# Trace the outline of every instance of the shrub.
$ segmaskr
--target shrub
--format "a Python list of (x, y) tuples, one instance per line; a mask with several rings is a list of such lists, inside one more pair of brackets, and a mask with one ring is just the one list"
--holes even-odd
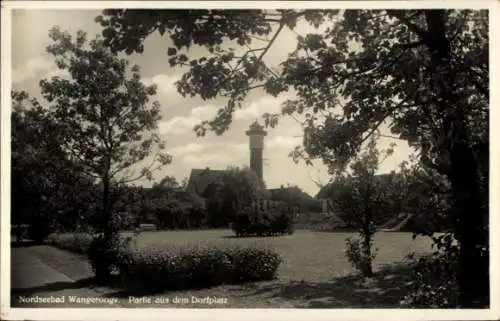
[(135, 239), (132, 235), (124, 238), (117, 235), (114, 236), (109, 239), (105, 239), (103, 235), (100, 234), (93, 238), (88, 249), (87, 255), (91, 266), (96, 275), (97, 279), (104, 281), (108, 281), (107, 278), (113, 271), (122, 256), (129, 252), (135, 244)]
[(54, 232), (54, 225), (50, 217), (45, 217), (42, 215), (35, 215), (32, 220), (28, 226), (27, 231), (27, 238), (32, 240), (35, 244), (41, 244), (46, 241), (49, 235)]
[(83, 233), (73, 233), (69, 234), (52, 234), (48, 237), (47, 242), (51, 245), (68, 251), (73, 253), (85, 255), (87, 254), (93, 238), (93, 234)]
[(234, 218), (234, 221), (232, 225), (233, 230), (237, 236), (267, 236), (274, 235), (293, 234), (294, 230), (294, 216), (293, 212), (287, 212), (286, 209), (278, 210), (263, 211), (258, 209), (245, 208), (237, 213)]
[(420, 258), (414, 267), (414, 270), (410, 278), (409, 286), (409, 295), (405, 296), (401, 303), (402, 307), (417, 308), (458, 308), (458, 289), (456, 279), (456, 272), (453, 266), (457, 263), (430, 257)]
[(421, 308), (458, 308), (458, 287), (457, 282), (458, 260), (458, 247), (452, 243), (452, 240), (449, 234), (439, 237), (435, 240), (438, 248), (432, 255), (420, 258), (413, 261), (413, 272), (410, 276), (410, 281), (408, 284), (409, 295), (405, 296), (401, 303), (402, 307)]
[(275, 277), (278, 268), (281, 262), (279, 255), (274, 251), (269, 249), (234, 247), (213, 247), (196, 245), (177, 248), (173, 247), (168, 249), (150, 248), (146, 249), (142, 248), (129, 249), (122, 255), (118, 256), (117, 266), (120, 271), (125, 289), (136, 292), (150, 292), (167, 290), (210, 287), (221, 284), (233, 284), (254, 281), (269, 280)]
[(374, 259), (376, 255), (377, 249), (370, 248), (370, 255), (367, 255), (363, 248), (362, 244), (362, 240), (358, 238), (352, 238), (350, 237), (345, 240), (346, 242), (346, 246), (345, 253), (349, 263), (357, 270), (361, 272), (363, 275), (371, 273), (371, 263)]

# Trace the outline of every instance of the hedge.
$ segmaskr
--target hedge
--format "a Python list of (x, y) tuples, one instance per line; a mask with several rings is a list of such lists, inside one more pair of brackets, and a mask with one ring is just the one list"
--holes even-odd
[(93, 234), (83, 233), (73, 233), (69, 234), (52, 234), (48, 236), (47, 241), (48, 244), (68, 251), (74, 253), (82, 255), (86, 255), (88, 253), (91, 243), (94, 238)]
[(166, 290), (178, 290), (196, 288), (204, 288), (224, 284), (237, 284), (256, 281), (270, 280), (276, 277), (279, 266), (282, 262), (280, 255), (273, 249), (254, 246), (246, 247), (232, 244), (204, 245), (197, 244), (162, 248), (147, 246), (138, 246), (131, 237), (122, 239), (118, 242), (113, 242), (112, 248), (102, 252), (102, 238), (96, 237), (92, 242), (92, 236), (88, 235), (84, 237), (80, 234), (71, 239), (71, 235), (52, 236), (52, 244), (66, 250), (79, 253), (85, 248), (91, 264), (94, 268), (103, 261), (112, 263), (118, 270), (121, 280), (121, 286), (127, 291), (146, 293), (158, 292)]
[(301, 213), (297, 222), (296, 223), (297, 228), (306, 229), (317, 232), (337, 232), (335, 231), (350, 232), (357, 230), (351, 227), (350, 227), (337, 215), (333, 213), (328, 212), (324, 212), (316, 213), (311, 212), (309, 213)]
[(146, 251), (138, 249), (128, 251), (117, 258), (117, 266), (121, 273), (123, 287), (127, 290), (135, 292), (154, 292), (168, 289), (173, 290), (196, 288), (204, 288), (224, 284), (236, 284), (254, 281), (270, 280), (274, 278), (282, 259), (275, 251), (267, 249), (238, 247), (214, 247), (190, 245), (182, 247), (175, 247), (167, 249), (155, 248), (150, 248)]

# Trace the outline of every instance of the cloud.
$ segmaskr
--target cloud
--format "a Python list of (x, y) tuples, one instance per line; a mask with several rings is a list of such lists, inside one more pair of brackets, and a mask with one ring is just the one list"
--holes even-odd
[[(189, 115), (185, 116), (176, 116), (160, 123), (159, 127), (162, 134), (168, 134), (181, 135), (193, 130), (194, 126), (201, 123), (202, 121), (214, 119), (221, 106), (208, 104), (206, 105), (198, 106), (191, 109)], [(233, 115), (233, 120), (249, 120), (259, 118), (266, 112), (273, 113), (281, 111), (281, 105), (286, 97), (281, 96), (275, 97), (267, 96), (263, 96), (241, 109), (236, 110)]]
[[(71, 75), (69, 71), (65, 69), (58, 68), (56, 64), (52, 61), (46, 58), (42, 58), (38, 57), (30, 60), (28, 62), (25, 66), (13, 70), (12, 75), (12, 83), (16, 84), (32, 80), (49, 79), (53, 77), (58, 77), (64, 79), (71, 79)], [(36, 82), (32, 82), (36, 84), (39, 82), (35, 81)]]
[(173, 155), (180, 156), (184, 155), (191, 154), (199, 155), (208, 150), (212, 153), (216, 152), (218, 153), (230, 155), (236, 155), (247, 154), (249, 149), (248, 143), (216, 142), (205, 142), (204, 144), (196, 143), (190, 143), (186, 145), (178, 146), (170, 149), (169, 153)]
[(229, 166), (240, 166), (247, 163), (249, 152), (248, 142), (213, 142), (205, 141), (202, 143), (191, 143), (184, 145), (174, 147), (168, 150), (169, 154), (173, 155), (173, 164), (182, 164), (182, 168), (201, 168), (210, 167), (218, 169), (223, 169)]
[(208, 147), (206, 144), (204, 145), (197, 143), (191, 143), (189, 144), (180, 146), (169, 149), (169, 153), (175, 156), (181, 156), (186, 154), (190, 154), (202, 151)]
[(212, 105), (205, 105), (203, 106), (199, 106), (191, 109), (189, 116), (177, 116), (165, 121), (160, 122), (159, 129), (161, 134), (173, 134), (177, 135), (184, 134), (190, 131), (193, 131), (194, 126), (200, 123), (204, 120), (211, 120), (216, 114), (219, 107)]
[(48, 73), (52, 70), (57, 70), (53, 62), (45, 58), (41, 58), (37, 57), (37, 58), (30, 59), (26, 65), (20, 68), (13, 70), (12, 75), (12, 83), (18, 83), (36, 78), (40, 76)]
[(240, 143), (238, 144), (230, 145), (230, 148), (234, 150), (236, 153), (245, 154), (245, 155), (249, 153), (249, 144), (247, 143)]
[(291, 136), (281, 136), (281, 135), (273, 138), (265, 142), (265, 147), (268, 148), (286, 148), (290, 149), (302, 143), (302, 139), (301, 137)]
[(199, 155), (187, 155), (182, 158), (182, 162), (186, 165), (195, 168), (202, 168), (209, 167), (224, 168), (231, 164), (235, 159), (230, 155), (223, 153), (203, 153)]
[(71, 75), (69, 71), (57, 68), (56, 68), (48, 71), (42, 78), (46, 78), (49, 79), (53, 77), (58, 77), (64, 79), (70, 79), (71, 77)]
[(172, 95), (180, 97), (182, 96), (177, 92), (176, 83), (181, 77), (181, 75), (174, 75), (158, 74), (150, 78), (143, 78), (143, 83), (148, 86), (155, 84), (157, 85), (157, 94), (165, 96), (172, 96)]
[(217, 112), (220, 108), (220, 107), (212, 105), (205, 105), (203, 106), (199, 106), (191, 109), (190, 116), (197, 119), (202, 120), (208, 120), (213, 118), (216, 116)]
[(193, 129), (195, 125), (199, 123), (196, 119), (189, 117), (174, 117), (169, 120), (160, 122), (158, 126), (161, 134), (175, 134), (173, 135), (183, 134)]
[(269, 96), (265, 96), (251, 103), (246, 107), (236, 110), (234, 114), (234, 119), (239, 120), (254, 118), (260, 118), (265, 112), (272, 113), (281, 112), (281, 105), (286, 98), (282, 96), (274, 97)]

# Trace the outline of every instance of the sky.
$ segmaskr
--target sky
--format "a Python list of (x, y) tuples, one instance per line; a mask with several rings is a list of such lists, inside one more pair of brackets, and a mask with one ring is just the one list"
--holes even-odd
[[(224, 100), (203, 101), (197, 98), (184, 98), (176, 92), (175, 83), (186, 70), (169, 67), (166, 53), (170, 40), (155, 33), (146, 40), (143, 53), (126, 56), (131, 63), (140, 66), (143, 80), (146, 84), (155, 83), (158, 87), (156, 98), (160, 103), (162, 119), (159, 124), (159, 132), (167, 143), (167, 152), (173, 156), (173, 162), (154, 173), (154, 181), (158, 181), (167, 175), (175, 176), (179, 182), (189, 175), (192, 168), (225, 169), (230, 166), (242, 166), (249, 165), (249, 151), (248, 138), (245, 133), (251, 123), (265, 112), (279, 112), (283, 101), (294, 97), (292, 93), (285, 93), (275, 98), (262, 92), (253, 92), (247, 99), (242, 108), (236, 112), (230, 130), (220, 136), (210, 133), (203, 137), (197, 137), (192, 127), (204, 120), (211, 120), (218, 108), (224, 105)], [(93, 20), (101, 12), (97, 10), (14, 10), (12, 20), (12, 89), (28, 91), (32, 96), (40, 98), (38, 83), (41, 79), (53, 76), (59, 72), (45, 49), (50, 43), (47, 30), (56, 25), (74, 35), (79, 30), (86, 31), (90, 39), (101, 32), (101, 27)], [(268, 134), (265, 139), (264, 160), (264, 181), (269, 188), (291, 185), (296, 185), (311, 195), (315, 195), (319, 188), (313, 181), (325, 184), (329, 179), (326, 167), (319, 161), (312, 167), (301, 163), (297, 164), (288, 156), (295, 146), (301, 144), (302, 127), (293, 118), (282, 118), (276, 128), (268, 130)], [(274, 45), (263, 60), (269, 65), (275, 66), (285, 59), (288, 53), (295, 49), (297, 34), (304, 35), (315, 31), (309, 25), (299, 24), (294, 32), (286, 30), (279, 35)], [(407, 160), (412, 151), (406, 142), (381, 137), (378, 147), (382, 149), (388, 148), (391, 143), (397, 144), (394, 154), (382, 163), (379, 172), (384, 173), (395, 170), (402, 161)], [(189, 54), (203, 54), (203, 50), (194, 48), (195, 52)], [(382, 133), (389, 133), (387, 128), (382, 128)]]

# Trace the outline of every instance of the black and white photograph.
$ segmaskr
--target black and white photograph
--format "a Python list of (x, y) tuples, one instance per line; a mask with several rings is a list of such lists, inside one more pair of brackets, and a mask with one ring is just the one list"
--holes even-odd
[[(2, 319), (14, 320), (15, 313), (38, 313), (33, 319), (50, 318), (49, 310), (109, 311), (156, 309), (219, 311), (221, 318), (233, 309), (285, 309), (292, 318), (297, 311), (377, 309), (411, 313), (475, 311), (485, 320), (498, 318), (492, 262), (497, 259), (490, 250), (493, 223), (490, 182), (490, 68), (492, 17), (498, 6), (485, 1), (450, 4), (448, 8), (414, 4), (407, 6), (355, 1), (355, 5), (320, 2), (308, 7), (306, 2), (195, 2), (147, 2), (124, 5), (114, 2), (53, 2), (46, 7), (43, 2), (6, 1), (2, 6), (2, 24), (9, 23), (2, 32), (2, 87)], [(364, 312), (362, 317), (376, 319), (378, 315)]]

